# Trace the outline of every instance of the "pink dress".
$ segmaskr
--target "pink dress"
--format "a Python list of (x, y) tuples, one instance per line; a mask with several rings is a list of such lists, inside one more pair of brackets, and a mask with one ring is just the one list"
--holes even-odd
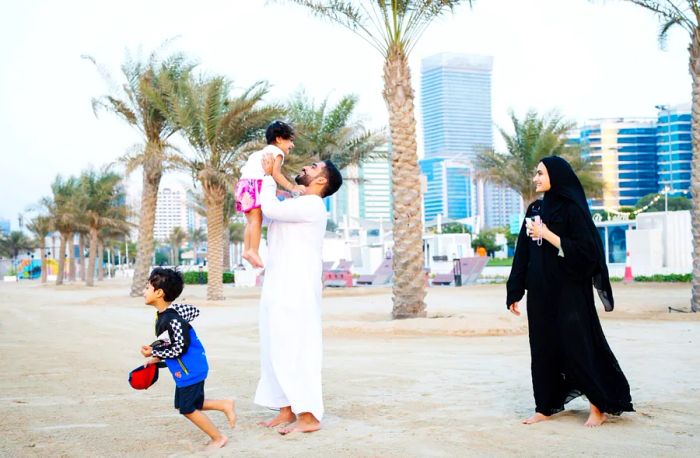
[(259, 208), (261, 207), (259, 199), (262, 183), (262, 179), (240, 179), (238, 182), (235, 193), (236, 205), (236, 209), (238, 212), (247, 213), (253, 209)]

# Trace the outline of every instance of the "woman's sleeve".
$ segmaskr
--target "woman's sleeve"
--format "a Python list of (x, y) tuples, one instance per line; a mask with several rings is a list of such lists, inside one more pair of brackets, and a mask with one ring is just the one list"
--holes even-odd
[(523, 221), (516, 245), (513, 262), (507, 284), (507, 309), (513, 303), (522, 299), (525, 293), (526, 285), (526, 278), (529, 261), (529, 241), (526, 232), (525, 219)]
[(597, 254), (597, 249), (588, 223), (585, 218), (587, 217), (577, 206), (570, 206), (567, 228), (567, 233), (559, 234), (561, 250), (565, 256), (560, 258), (565, 270), (569, 275), (585, 277), (592, 275), (598, 263)]

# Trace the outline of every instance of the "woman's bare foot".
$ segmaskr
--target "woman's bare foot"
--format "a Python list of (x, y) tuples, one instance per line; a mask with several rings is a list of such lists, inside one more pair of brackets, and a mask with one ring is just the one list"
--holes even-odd
[(231, 400), (226, 401), (227, 406), (223, 412), (224, 412), (228, 420), (230, 428), (235, 428), (237, 419), (237, 416), (235, 410), (235, 401)]
[(534, 424), (540, 422), (549, 420), (552, 416), (547, 416), (538, 412), (539, 413), (536, 413), (532, 416), (522, 421), (522, 424)]
[(321, 424), (312, 414), (308, 413), (301, 413), (298, 418), (297, 421), (284, 428), (281, 428), (277, 431), (282, 435), (286, 435), (291, 433), (296, 432), (308, 433), (317, 431), (321, 429)]
[(227, 443), (228, 442), (228, 438), (227, 437), (222, 435), (219, 439), (215, 440), (213, 440), (207, 444), (206, 448), (204, 449), (207, 451), (212, 451), (217, 450), (224, 447)]
[(258, 425), (267, 427), (272, 428), (280, 425), (294, 422), (296, 419), (296, 415), (290, 410), (282, 409), (277, 416), (272, 419), (268, 421), (262, 421), (258, 423)]
[(601, 412), (597, 407), (591, 404), (591, 409), (590, 414), (587, 420), (584, 424), (587, 427), (597, 427), (603, 424), (608, 418), (606, 414)]

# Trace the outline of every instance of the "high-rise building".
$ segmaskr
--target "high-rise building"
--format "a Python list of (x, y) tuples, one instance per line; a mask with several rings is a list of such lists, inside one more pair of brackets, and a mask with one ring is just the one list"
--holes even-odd
[(11, 229), (10, 220), (2, 218), (0, 218), (0, 234), (10, 235)]
[[(344, 180), (343, 185), (334, 195), (326, 199), (330, 217), (336, 224), (341, 224), (346, 216), (353, 221), (368, 220), (374, 222), (380, 222), (389, 223), (392, 218), (392, 203), (391, 160), (387, 157), (369, 159), (358, 165), (351, 165), (342, 170)], [(384, 155), (388, 155), (388, 146), (383, 146), (378, 150)]]
[(685, 191), (690, 189), (692, 152), (691, 135), (691, 111), (690, 104), (685, 104), (672, 107), (657, 105), (658, 113), (656, 128), (656, 136), (658, 183), (660, 188), (668, 187), (671, 195), (680, 191)]
[(472, 165), (473, 158), (479, 151), (493, 147), (493, 128), (491, 106), (491, 83), (492, 57), (449, 53), (442, 53), (423, 59), (421, 67), (421, 108), (425, 156), (420, 162), (421, 172), (425, 178), (424, 209), (424, 220), (431, 223), (440, 213), (446, 219), (460, 220), (472, 225), (484, 226), (484, 216), (491, 212), (501, 211), (496, 207), (490, 208), (491, 201), (483, 198), (484, 187), (477, 182)]
[(522, 199), (519, 194), (512, 189), (505, 186), (487, 182), (484, 185), (484, 195), (485, 207), (488, 209), (485, 214), (485, 226), (490, 228), (507, 226), (509, 225), (513, 215), (519, 215), (524, 213)]
[(157, 240), (166, 240), (175, 227), (180, 227), (185, 231), (187, 227), (187, 208), (185, 191), (179, 187), (173, 186), (161, 186), (158, 193), (154, 229), (154, 238)]
[(475, 153), (485, 148), (491, 148), (493, 143), (493, 130), (491, 100), (491, 74), (493, 57), (448, 53), (441, 53), (421, 60), (421, 105), (425, 158), (442, 157), (472, 159)]
[(580, 130), (580, 142), (584, 155), (589, 156), (599, 168), (604, 185), (602, 198), (591, 200), (591, 209), (615, 209), (621, 206), (634, 206), (641, 197), (659, 191), (657, 176), (657, 151), (656, 140), (657, 130), (654, 120), (644, 119), (618, 119), (595, 120), (585, 124)]

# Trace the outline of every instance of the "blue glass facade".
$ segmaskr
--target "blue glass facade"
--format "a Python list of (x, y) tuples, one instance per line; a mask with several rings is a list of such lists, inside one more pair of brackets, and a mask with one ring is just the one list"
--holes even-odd
[(655, 123), (645, 120), (620, 120), (595, 122), (585, 126), (580, 130), (580, 144), (585, 155), (591, 157), (598, 166), (605, 186), (602, 199), (593, 199), (590, 206), (595, 209), (616, 208), (623, 206), (634, 206), (640, 198), (648, 194), (658, 192), (656, 130)]
[(449, 219), (461, 219), (471, 217), (476, 213), (475, 183), (468, 165), (477, 151), (492, 147), (493, 128), (491, 109), (491, 77), (492, 57), (445, 53), (441, 53), (422, 60), (420, 94), (424, 147), (424, 159), (420, 161), (421, 170), (426, 180), (424, 199), (425, 221), (432, 221), (440, 214)]
[(660, 188), (669, 187), (671, 194), (690, 189), (692, 152), (691, 135), (691, 118), (690, 105), (676, 107), (669, 109), (663, 108), (659, 110), (656, 130), (658, 183)]

